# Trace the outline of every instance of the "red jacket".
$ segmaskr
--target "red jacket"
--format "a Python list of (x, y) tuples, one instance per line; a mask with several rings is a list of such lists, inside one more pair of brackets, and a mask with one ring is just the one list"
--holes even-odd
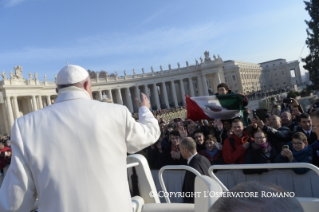
[(0, 169), (2, 169), (7, 165), (9, 165), (11, 160), (11, 156), (9, 157), (5, 157), (5, 152), (8, 151), (12, 152), (11, 148), (7, 147), (5, 147), (1, 149), (0, 152)]
[(233, 134), (231, 135), (235, 142), (234, 144), (235, 148), (235, 151), (233, 148), (230, 143), (230, 142), (229, 138), (225, 139), (223, 148), (222, 153), (224, 161), (227, 164), (234, 164), (232, 163), (239, 164), (244, 164), (246, 153), (247, 149), (246, 149), (241, 145), (249, 141), (249, 135), (245, 132), (243, 132), (243, 136), (240, 138), (236, 136)]

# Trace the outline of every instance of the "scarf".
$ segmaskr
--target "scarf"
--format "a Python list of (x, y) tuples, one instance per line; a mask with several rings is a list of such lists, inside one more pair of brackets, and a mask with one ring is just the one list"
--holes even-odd
[(215, 147), (213, 151), (211, 151), (207, 149), (206, 150), (206, 151), (210, 156), (213, 160), (214, 157), (218, 152), (219, 151), (217, 147)]
[(309, 145), (308, 144), (305, 148), (299, 151), (296, 151), (293, 147), (292, 150), (293, 156), (300, 155), (298, 154), (303, 154), (305, 150), (306, 151), (307, 150)]
[(253, 142), (251, 145), (252, 147), (255, 151), (259, 151), (264, 154), (270, 153), (271, 149), (272, 149), (271, 145), (268, 141), (265, 143), (261, 144), (257, 144)]
[(70, 86), (68, 87), (64, 87), (66, 88), (59, 89), (59, 94), (72, 91), (77, 91), (85, 93), (91, 100), (91, 97), (87, 91), (85, 89), (74, 86)]

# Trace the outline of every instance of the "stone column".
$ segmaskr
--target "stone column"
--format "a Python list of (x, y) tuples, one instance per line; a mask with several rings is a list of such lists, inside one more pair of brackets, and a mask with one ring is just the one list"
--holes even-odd
[(152, 110), (152, 105), (153, 103), (151, 101), (148, 90), (148, 85), (144, 85), (144, 93), (147, 97), (150, 103), (151, 108)]
[(32, 97), (33, 111), (37, 111), (37, 109), (38, 111), (37, 104), (35, 96), (32, 96)]
[(204, 95), (203, 90), (202, 82), (200, 78), (197, 76), (197, 87), (199, 95), (199, 96), (203, 96)]
[(217, 72), (215, 75), (214, 73), (213, 82), (214, 93), (218, 93), (217, 85), (218, 86), (220, 84), (217, 77)]
[(102, 92), (101, 91), (97, 91), (98, 93), (98, 97), (101, 102), (102, 99)]
[(138, 113), (139, 112), (139, 108), (135, 101), (135, 97), (136, 98), (140, 100), (140, 95), (139, 88), (140, 87), (136, 86), (134, 88), (134, 95), (133, 106), (134, 112)]
[[(218, 85), (221, 83), (220, 74), (218, 73), (216, 73), (215, 76), (217, 80)], [(217, 88), (217, 85), (216, 86)]]
[(171, 91), (174, 103), (175, 107), (178, 107), (178, 103), (177, 99), (176, 94), (175, 84), (174, 81), (171, 81)]
[(17, 98), (16, 96), (13, 96), (14, 111), (14, 115), (15, 119), (19, 118), (20, 117), (18, 105)]
[[(11, 100), (9, 96), (6, 97), (7, 112), (8, 116), (9, 124), (10, 131), (11, 131), (12, 125), (13, 127), (14, 119), (12, 110), (11, 101)], [(8, 132), (10, 133), (12, 132)]]
[(113, 91), (109, 90), (107, 92), (107, 98), (111, 99), (113, 102), (112, 92)]
[(182, 79), (179, 80), (181, 93), (182, 97), (182, 101), (185, 106), (186, 104), (185, 98), (186, 100), (185, 94), (184, 83)]
[(153, 93), (156, 105), (157, 105), (157, 110), (161, 109), (161, 105), (160, 104), (158, 92), (156, 84), (153, 84)]
[(169, 108), (169, 103), (167, 94), (166, 83), (164, 82), (162, 82), (162, 94), (164, 99), (164, 103), (165, 103), (167, 108)]
[(121, 93), (121, 89), (119, 87), (117, 90), (117, 98), (118, 102), (116, 103), (121, 104), (123, 105), (123, 102)]
[(47, 104), (48, 106), (51, 105), (51, 100), (50, 96), (47, 96)]
[(4, 98), (4, 104), (2, 106), (2, 111), (4, 124), (5, 126), (4, 125), (5, 129), (5, 133), (10, 134), (10, 130), (11, 130), (9, 126), (8, 114), (6, 110), (6, 101)]
[(189, 87), (190, 95), (189, 93), (190, 97), (194, 97), (195, 96), (194, 91), (193, 82), (191, 78), (188, 78), (189, 83)]
[(135, 86), (135, 98), (138, 98), (140, 101), (140, 95), (138, 86)]
[(203, 95), (206, 96), (210, 95), (209, 94), (208, 92), (207, 81), (206, 77), (203, 73), (202, 78), (203, 91)]
[(42, 109), (43, 107), (42, 98), (43, 97), (39, 95), (38, 97), (39, 103), (39, 109)]
[(133, 108), (131, 96), (130, 89), (128, 88), (126, 88), (126, 100), (128, 105), (127, 106), (130, 112), (133, 113)]

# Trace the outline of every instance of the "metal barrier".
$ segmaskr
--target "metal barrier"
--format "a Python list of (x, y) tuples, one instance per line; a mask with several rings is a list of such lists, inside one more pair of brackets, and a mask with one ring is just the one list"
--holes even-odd
[[(167, 190), (164, 183), (163, 176), (162, 176), (164, 171), (167, 170), (173, 170), (171, 169), (177, 170), (175, 169), (182, 170), (180, 169), (189, 171), (193, 173), (197, 176), (201, 176), (201, 175), (198, 171), (193, 168), (189, 166), (183, 165), (167, 165), (169, 166), (165, 166), (160, 169), (158, 174), (159, 176), (159, 181), (161, 186), (164, 193), (167, 193)], [(169, 198), (166, 194), (165, 197), (167, 203), (171, 203)]]
[(318, 174), (319, 177), (319, 168), (309, 163), (274, 163), (272, 164), (240, 164), (220, 165), (214, 165), (209, 168), (208, 172), (211, 177), (218, 182), (221, 187), (226, 191), (228, 191), (228, 190), (224, 185), (217, 177), (213, 172), (215, 170), (219, 170), (238, 169), (261, 169), (265, 168), (278, 169), (282, 169), (301, 168), (308, 168), (312, 170)]

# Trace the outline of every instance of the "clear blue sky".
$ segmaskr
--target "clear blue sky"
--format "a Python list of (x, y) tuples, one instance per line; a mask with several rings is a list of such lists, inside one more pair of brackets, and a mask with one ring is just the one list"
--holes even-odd
[(55, 75), (66, 63), (79, 65), (87, 69), (96, 71), (107, 70), (110, 74), (117, 70), (120, 76), (125, 69), (131, 75), (133, 67), (140, 74), (142, 67), (149, 73), (152, 65), (157, 72), (161, 64), (164, 70), (168, 68), (169, 63), (176, 69), (178, 61), (183, 67), (187, 59), (191, 65), (195, 63), (195, 58), (204, 57), (204, 51), (209, 51), (211, 56), (218, 53), (223, 60), (234, 60), (257, 63), (280, 58), (297, 61), (303, 48), (302, 57), (306, 56), (309, 52), (305, 44), (307, 26), (303, 20), (310, 19), (302, 0), (269, 0), (265, 1), (249, 0), (153, 0), (137, 0), (115, 1), (97, 0), (93, 1), (83, 0), (0, 0), (0, 72), (5, 71), (9, 77), (9, 72), (14, 66), (19, 65), (23, 66), (23, 74), (26, 79), (28, 73), (38, 72), (39, 79), (43, 81), (43, 75), (47, 74), (49, 80), (53, 80)]

